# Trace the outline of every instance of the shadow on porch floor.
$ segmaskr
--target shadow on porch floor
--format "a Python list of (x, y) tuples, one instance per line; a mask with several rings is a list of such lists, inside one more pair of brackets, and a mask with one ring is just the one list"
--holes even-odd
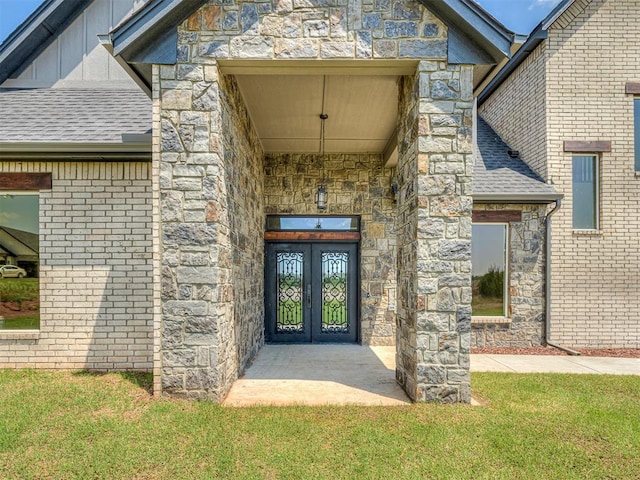
[(395, 347), (369, 347), (357, 345), (265, 345), (258, 353), (253, 363), (242, 377), (235, 382), (223, 405), (235, 407), (259, 405), (405, 405), (411, 402), (395, 380)]

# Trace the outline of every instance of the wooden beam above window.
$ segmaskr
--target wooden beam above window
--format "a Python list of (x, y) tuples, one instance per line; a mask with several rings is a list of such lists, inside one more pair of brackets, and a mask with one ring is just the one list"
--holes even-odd
[(47, 190), (52, 188), (52, 177), (51, 173), (0, 173), (0, 191), (30, 191)]
[(350, 232), (346, 231), (342, 232), (302, 231), (298, 232), (294, 231), (270, 231), (264, 233), (264, 239), (267, 241), (348, 241), (348, 242), (360, 240), (360, 232)]
[(474, 210), (472, 213), (472, 221), (476, 223), (501, 223), (520, 222), (522, 219), (522, 212), (518, 210)]
[(611, 151), (611, 141), (596, 141), (576, 140), (571, 141), (564, 141), (564, 152), (586, 153), (609, 152)]
[(636, 95), (640, 94), (640, 82), (627, 82), (625, 86), (625, 93), (628, 94), (632, 94)]

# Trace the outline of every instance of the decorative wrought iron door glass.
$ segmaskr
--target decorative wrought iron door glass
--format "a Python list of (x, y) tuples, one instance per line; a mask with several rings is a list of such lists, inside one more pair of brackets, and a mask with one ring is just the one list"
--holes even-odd
[(277, 283), (276, 333), (304, 333), (303, 310), (303, 293), (304, 289), (303, 262), (303, 252), (277, 252), (276, 254), (277, 274), (276, 272)]
[(349, 272), (348, 268), (349, 252), (339, 252), (323, 251), (321, 254), (322, 276), (322, 296), (321, 329), (323, 333), (349, 333), (349, 326), (347, 310), (348, 286), (347, 280)]
[(265, 328), (267, 342), (356, 342), (358, 330), (358, 293), (357, 263), (358, 247), (356, 243), (301, 242), (297, 243), (266, 243), (265, 280)]

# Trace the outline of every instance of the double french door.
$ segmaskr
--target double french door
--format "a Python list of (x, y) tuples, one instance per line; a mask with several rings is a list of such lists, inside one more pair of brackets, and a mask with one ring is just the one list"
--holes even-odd
[(266, 336), (268, 342), (356, 342), (358, 329), (357, 320), (357, 244), (315, 243), (267, 243), (266, 248), (265, 302)]

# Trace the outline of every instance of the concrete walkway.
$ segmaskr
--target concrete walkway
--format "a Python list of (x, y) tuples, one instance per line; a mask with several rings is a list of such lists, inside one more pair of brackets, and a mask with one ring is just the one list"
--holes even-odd
[[(244, 376), (236, 381), (223, 404), (228, 406), (239, 407), (258, 405), (406, 405), (411, 402), (395, 380), (395, 347), (367, 347), (356, 345), (266, 345), (260, 351)], [(592, 357), (509, 355), (475, 355), (471, 356), (471, 372), (480, 372), (628, 374), (640, 376), (640, 359)]]
[(471, 359), (471, 372), (505, 372), (528, 373), (567, 373), (608, 374), (640, 375), (640, 358), (621, 358), (603, 357), (538, 355), (506, 355), (472, 354)]

